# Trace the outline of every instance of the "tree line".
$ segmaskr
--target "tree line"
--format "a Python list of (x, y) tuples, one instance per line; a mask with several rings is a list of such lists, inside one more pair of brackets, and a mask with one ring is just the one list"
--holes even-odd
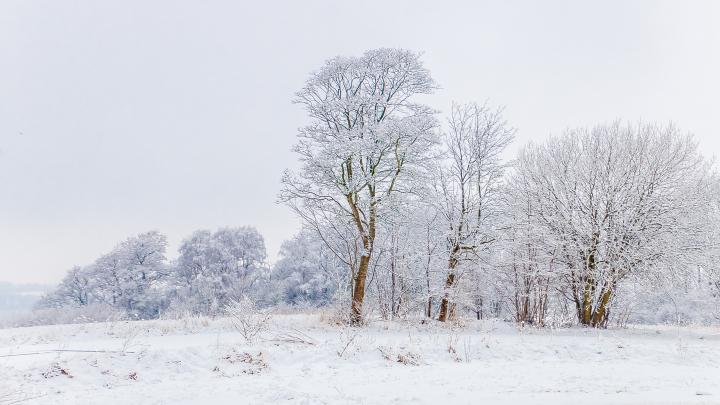
[(475, 308), (478, 317), (492, 295), (511, 307), (517, 321), (543, 324), (549, 311), (571, 313), (580, 325), (605, 326), (630, 286), (652, 288), (690, 277), (711, 297), (717, 297), (717, 270), (718, 178), (710, 162), (703, 158), (694, 139), (671, 125), (614, 123), (567, 130), (564, 134), (524, 146), (513, 161), (502, 158), (516, 131), (503, 119), (503, 110), (473, 103), (452, 105), (443, 123), (437, 112), (419, 101), (437, 87), (417, 52), (400, 49), (376, 49), (357, 57), (335, 57), (313, 72), (294, 100), (306, 109), (310, 123), (300, 130), (295, 150), (303, 164), (299, 172), (284, 175), (281, 200), (294, 210), (348, 269), (350, 322), (357, 324), (363, 321), (369, 281), (374, 283), (380, 309), (396, 317), (421, 290), (427, 300), (425, 314), (444, 322), (454, 317), (460, 304)]
[(196, 231), (182, 242), (176, 260), (167, 260), (167, 237), (155, 231), (143, 233), (127, 239), (89, 265), (72, 267), (55, 290), (44, 296), (38, 304), (39, 308), (80, 308), (97, 306), (116, 309), (131, 319), (152, 319), (168, 313), (179, 315), (192, 314), (219, 315), (229, 303), (248, 297), (267, 305), (286, 303), (290, 305), (323, 305), (329, 302), (338, 286), (333, 274), (338, 271), (333, 260), (315, 243), (301, 234), (283, 244), (280, 258), (272, 267), (268, 264), (264, 239), (254, 227), (221, 228), (215, 231), (203, 230)]
[(528, 324), (573, 323), (595, 327), (631, 320), (666, 321), (683, 315), (701, 321), (717, 321), (720, 316), (720, 273), (717, 268), (719, 185), (713, 162), (703, 157), (694, 138), (671, 124), (617, 122), (567, 130), (562, 134), (523, 145), (512, 159), (507, 156), (516, 131), (504, 118), (503, 109), (476, 103), (453, 103), (445, 115), (420, 102), (438, 87), (416, 52), (400, 49), (376, 49), (357, 57), (333, 57), (312, 73), (293, 100), (307, 111), (308, 125), (300, 129), (294, 150), (302, 163), (301, 169), (283, 174), (279, 199), (302, 219), (302, 231), (284, 243), (278, 261), (269, 266), (262, 236), (255, 229), (245, 227), (196, 232), (182, 243), (177, 261), (166, 260), (167, 239), (155, 231), (130, 238), (89, 266), (73, 268), (57, 290), (43, 299), (42, 306), (81, 305), (102, 301), (137, 317), (153, 317), (168, 309), (215, 315), (230, 301), (249, 295), (264, 305), (335, 305), (348, 323), (361, 324), (371, 313), (387, 319), (421, 315), (446, 322), (466, 313), (478, 318), (503, 317)]

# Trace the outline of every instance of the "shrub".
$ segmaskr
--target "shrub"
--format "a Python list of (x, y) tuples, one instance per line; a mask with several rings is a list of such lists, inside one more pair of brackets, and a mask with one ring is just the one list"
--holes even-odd
[(271, 310), (258, 308), (254, 301), (245, 295), (242, 299), (231, 301), (225, 308), (226, 315), (228, 315), (233, 326), (243, 337), (247, 343), (252, 343), (264, 332), (269, 328), (272, 315)]

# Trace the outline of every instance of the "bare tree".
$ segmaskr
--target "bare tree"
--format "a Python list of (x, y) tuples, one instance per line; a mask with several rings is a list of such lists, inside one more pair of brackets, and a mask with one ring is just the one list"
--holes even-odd
[(459, 263), (464, 260), (477, 255), (482, 246), (493, 242), (495, 238), (491, 223), (497, 213), (497, 195), (505, 166), (501, 160), (501, 154), (514, 137), (514, 130), (507, 125), (502, 116), (502, 109), (492, 110), (487, 107), (472, 103), (464, 105), (453, 104), (448, 122), (449, 130), (443, 135), (449, 159), (438, 166), (435, 181), (438, 209), (444, 219), (446, 228), (447, 270), (443, 295), (441, 300), (438, 321), (447, 321), (454, 311), (454, 306), (451, 302), (452, 291), (457, 281)]
[(131, 316), (141, 318), (155, 317), (159, 314), (161, 297), (160, 283), (168, 275), (166, 254), (167, 240), (165, 236), (155, 231), (151, 231), (128, 238), (120, 243), (110, 252), (103, 255), (92, 264), (84, 267), (76, 267), (71, 270), (55, 292), (48, 295), (39, 305), (44, 306), (63, 306), (67, 305), (84, 306), (95, 303), (104, 303), (124, 310)]
[(532, 226), (542, 233), (543, 250), (555, 252), (557, 266), (567, 288), (562, 291), (574, 305), (579, 323), (596, 327), (606, 324), (619, 283), (630, 274), (640, 276), (654, 272), (669, 271), (707, 261), (716, 242), (709, 238), (713, 214), (710, 203), (717, 179), (699, 153), (692, 137), (682, 134), (673, 126), (645, 125), (622, 125), (615, 123), (592, 128), (571, 130), (540, 145), (531, 144), (521, 152), (516, 171), (512, 178), (513, 198), (532, 207)]
[(266, 267), (266, 251), (264, 239), (254, 227), (242, 226), (230, 228), (221, 228), (214, 232), (199, 230), (183, 241), (180, 247), (174, 277), (178, 287), (176, 301), (181, 301), (194, 312), (206, 314), (214, 314), (230, 301), (235, 301), (248, 294), (258, 278)]
[(510, 307), (513, 311), (516, 322), (523, 324), (534, 324), (543, 326), (549, 306), (551, 288), (557, 287), (557, 280), (553, 271), (554, 246), (546, 244), (544, 232), (536, 226), (533, 220), (535, 213), (534, 202), (519, 194), (521, 190), (506, 186), (502, 201), (503, 217), (499, 242), (499, 254), (496, 271), (501, 280)]
[(92, 293), (92, 279), (92, 268), (83, 268), (79, 266), (74, 266), (63, 279), (55, 290), (45, 295), (38, 304), (39, 307), (60, 307), (68, 305), (73, 306), (87, 306), (93, 298)]
[[(301, 130), (295, 149), (304, 165), (297, 176), (287, 172), (283, 179), (284, 187), (280, 197), (312, 228), (320, 231), (332, 228), (334, 236), (341, 236), (353, 258), (329, 243), (349, 266), (352, 276), (351, 323), (361, 323), (368, 270), (373, 254), (379, 219), (384, 214), (383, 209), (394, 193), (403, 192), (403, 183), (411, 179), (416, 166), (423, 161), (434, 142), (435, 117), (431, 109), (414, 101), (416, 95), (430, 93), (435, 86), (429, 72), (423, 67), (418, 54), (402, 49), (379, 49), (366, 52), (362, 57), (337, 57), (330, 60), (309, 78), (305, 86), (296, 96), (295, 102), (304, 106), (312, 122)], [(352, 253), (353, 244), (358, 248)]]

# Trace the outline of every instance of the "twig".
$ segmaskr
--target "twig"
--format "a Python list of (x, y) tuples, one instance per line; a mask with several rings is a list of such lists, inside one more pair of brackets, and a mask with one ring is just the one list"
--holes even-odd
[(125, 351), (105, 350), (83, 350), (61, 349), (56, 349), (54, 350), (47, 350), (34, 352), (20, 353), (1, 355), (0, 354), (0, 358), (9, 357), (44, 354), (62, 352), (85, 353), (136, 353), (134, 352)]
[(296, 329), (292, 329), (278, 334), (271, 339), (267, 339), (267, 341), (272, 342), (297, 343), (300, 344), (315, 345), (315, 340), (308, 335)]

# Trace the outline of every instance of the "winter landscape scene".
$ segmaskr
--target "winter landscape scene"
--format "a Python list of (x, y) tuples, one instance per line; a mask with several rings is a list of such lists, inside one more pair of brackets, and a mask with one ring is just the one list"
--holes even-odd
[(705, 1), (570, 2), (290, 1), (132, 1), (122, 2), (10, 0), (0, 3), (0, 404), (720, 404), (720, 177), (715, 157), (719, 151), (720, 3)]

